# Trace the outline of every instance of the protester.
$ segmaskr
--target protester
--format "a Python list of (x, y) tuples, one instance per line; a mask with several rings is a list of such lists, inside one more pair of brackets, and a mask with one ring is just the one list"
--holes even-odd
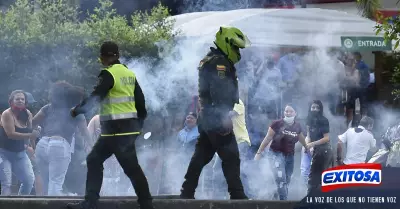
[[(37, 165), (36, 155), (35, 154), (36, 144), (39, 139), (39, 136), (37, 139), (33, 139), (29, 142), (32, 142), (27, 146), (26, 151), (31, 161), (33, 170), (35, 177), (34, 187), (34, 191), (31, 192), (35, 194), (36, 195), (43, 195), (43, 182), (41, 178), (40, 171), (40, 170)], [(37, 112), (34, 110), (37, 106), (37, 102), (34, 98), (32, 94), (28, 92), (25, 92), (26, 97), (28, 106), (26, 107), (34, 114)], [(38, 126), (38, 130), (42, 129)]]
[(239, 99), (239, 103), (234, 104), (234, 109), (230, 112), (233, 128), (234, 133), (235, 135), (236, 141), (238, 145), (241, 162), (247, 161), (248, 157), (249, 149), (251, 145), (250, 137), (249, 136), (246, 125), (245, 114), (245, 106), (242, 100), (243, 98), (243, 94), (241, 91), (240, 95), (242, 99)]
[(292, 105), (288, 104), (285, 108), (284, 114), (284, 118), (273, 122), (269, 128), (268, 132), (259, 148), (257, 153), (253, 159), (257, 160), (261, 159), (261, 155), (266, 147), (271, 143), (268, 155), (269, 160), (276, 184), (280, 200), (286, 200), (288, 195), (288, 188), (293, 173), (294, 163), (294, 151), (295, 143), (299, 142), (308, 150), (304, 135), (300, 123), (295, 121), (296, 112)]
[(307, 136), (310, 140), (307, 144), (307, 149), (313, 149), (312, 153), (312, 157), (309, 177), (308, 182), (308, 193), (309, 193), (315, 190), (320, 189), (322, 172), (328, 168), (333, 165), (333, 157), (332, 150), (331, 146), (329, 142), (329, 122), (327, 118), (323, 115), (323, 103), (319, 100), (314, 100), (310, 106), (309, 111), (307, 118)]
[(37, 162), (40, 169), (42, 178), (44, 183), (44, 190), (45, 195), (56, 196), (63, 196), (62, 188), (69, 165), (71, 161), (71, 155), (74, 151), (74, 144), (73, 135), (77, 128), (86, 140), (91, 140), (86, 126), (87, 122), (83, 114), (73, 119), (70, 115), (70, 109), (81, 100), (81, 96), (74, 95), (74, 91), (78, 91), (70, 84), (63, 81), (56, 82), (51, 88), (49, 95), (49, 103), (40, 109), (33, 119), (34, 126), (38, 124), (43, 124), (43, 130), (42, 137), (38, 143), (36, 148)]
[(370, 70), (369, 66), (365, 63), (360, 52), (354, 52), (353, 55), (355, 61), (354, 65), (355, 69), (357, 69), (359, 73), (359, 82), (358, 89), (357, 87), (355, 98), (359, 98), (360, 102), (361, 110), (361, 114), (364, 115), (367, 113), (368, 105), (367, 106), (368, 87), (370, 83)]
[[(179, 174), (181, 178), (180, 179), (184, 178), (184, 173), (189, 163), (191, 158), (189, 156), (193, 155), (197, 141), (198, 138), (200, 134), (199, 133), (197, 122), (197, 114), (194, 112), (189, 112), (185, 119), (184, 128), (179, 131), (177, 135), (177, 141), (178, 146), (177, 153), (178, 158), (176, 158), (176, 163), (175, 161), (174, 166), (176, 166), (176, 169), (180, 171)], [(203, 176), (205, 172), (204, 171)]]
[[(278, 113), (276, 105), (276, 98), (280, 98), (280, 92), (275, 91), (274, 87), (277, 81), (282, 81), (282, 76), (279, 70), (273, 66), (274, 63), (269, 60), (265, 61), (264, 58), (258, 57), (256, 52), (253, 52), (252, 57), (245, 61), (246, 65), (244, 67), (248, 73), (246, 75), (246, 82), (242, 82), (241, 85), (248, 82), (247, 113), (246, 117), (247, 119), (247, 125), (252, 145), (251, 146), (250, 150), (252, 157), (256, 153), (261, 143), (262, 138), (266, 135), (266, 131), (265, 127), (269, 125), (269, 120), (276, 120)], [(279, 94), (279, 96), (275, 95)]]
[(32, 190), (34, 182), (34, 174), (31, 162), (26, 152), (27, 147), (30, 139), (35, 139), (39, 136), (39, 132), (36, 130), (32, 130), (32, 115), (30, 111), (26, 109), (27, 103), (25, 92), (21, 90), (16, 90), (11, 93), (8, 101), (10, 106), (10, 107), (2, 113), (1, 118), (2, 129), (1, 130), (1, 138), (0, 158), (2, 159), (2, 163), (0, 163), (0, 171), (1, 195), (11, 195), (12, 170), (16, 176), (22, 183), (18, 193), (20, 195), (29, 195)]
[[(301, 156), (300, 169), (301, 176), (304, 182), (303, 182), (306, 186), (308, 183), (308, 181), (310, 173), (311, 164), (312, 156), (312, 152), (307, 152), (306, 153), (305, 148), (302, 148)], [(310, 141), (310, 139), (308, 135), (307, 135), (305, 140), (306, 140), (307, 145)], [(313, 150), (312, 148), (309, 150)]]
[(198, 128), (197, 123), (197, 114), (193, 112), (189, 112), (187, 116), (186, 115), (185, 127), (181, 130), (180, 130), (178, 134), (178, 138), (179, 144), (184, 148), (180, 150), (184, 151), (182, 152), (193, 154), (195, 147), (195, 145), (199, 136)]
[[(369, 150), (370, 150), (376, 147), (376, 140), (371, 132), (373, 127), (374, 122), (372, 118), (365, 116), (360, 120), (360, 123), (358, 127), (348, 129), (346, 132), (339, 136), (339, 140), (337, 146), (337, 163), (340, 165), (347, 164), (345, 165), (352, 164), (362, 163), (366, 162), (366, 158)], [(344, 161), (342, 158), (342, 152), (343, 148), (346, 148), (346, 152)]]
[[(84, 195), (85, 190), (86, 174), (87, 170), (85, 162), (88, 153), (92, 147), (91, 146), (95, 140), (87, 140), (83, 134), (77, 129), (73, 135), (74, 146), (72, 147), (73, 151), (71, 158), (71, 161), (68, 168), (67, 173), (65, 177), (63, 189), (68, 195), (77, 195), (81, 196)], [(74, 91), (70, 92), (72, 93), (71, 97), (77, 100), (82, 101), (85, 95), (85, 91), (84, 88), (78, 86), (74, 86)]]
[(345, 63), (344, 63), (346, 67), (345, 68), (346, 70), (344, 80), (343, 79), (342, 84), (345, 88), (346, 94), (346, 110), (347, 124), (348, 124), (353, 120), (354, 112), (355, 114), (356, 103), (356, 99), (357, 99), (359, 95), (358, 96), (360, 85), (360, 77), (361, 77), (360, 73), (358, 69), (356, 69), (356, 61), (355, 61), (353, 56), (347, 55), (346, 58)]

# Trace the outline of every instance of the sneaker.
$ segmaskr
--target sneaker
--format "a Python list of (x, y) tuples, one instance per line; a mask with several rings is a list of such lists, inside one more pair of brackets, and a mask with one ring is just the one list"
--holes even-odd
[(97, 209), (97, 205), (94, 203), (90, 202), (86, 200), (83, 201), (79, 203), (71, 203), (67, 204), (67, 208), (70, 209)]

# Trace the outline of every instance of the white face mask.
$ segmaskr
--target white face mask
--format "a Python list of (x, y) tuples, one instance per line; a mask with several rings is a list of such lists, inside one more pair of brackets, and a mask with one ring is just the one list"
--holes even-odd
[(294, 121), (295, 116), (289, 117), (285, 116), (283, 120), (285, 120), (283, 121), (289, 124), (293, 123)]

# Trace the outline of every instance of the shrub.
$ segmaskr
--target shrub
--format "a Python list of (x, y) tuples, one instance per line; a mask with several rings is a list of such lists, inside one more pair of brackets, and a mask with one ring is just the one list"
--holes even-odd
[(168, 9), (160, 4), (148, 12), (137, 12), (129, 18), (117, 14), (110, 0), (99, 0), (100, 6), (83, 21), (78, 20), (79, 9), (70, 4), (65, 0), (39, 0), (34, 4), (29, 0), (18, 0), (5, 12), (0, 14), (0, 81), (3, 87), (0, 92), (5, 104), (10, 91), (16, 89), (23, 89), (31, 92), (41, 104), (47, 101), (47, 90), (50, 83), (56, 80), (65, 80), (73, 84), (82, 86), (90, 90), (101, 68), (98, 62), (98, 49), (101, 43), (106, 40), (111, 40), (118, 43), (123, 57), (129, 59), (146, 56), (157, 57), (157, 48), (154, 43), (163, 40), (170, 40), (174, 37), (172, 20), (168, 19), (169, 14)]

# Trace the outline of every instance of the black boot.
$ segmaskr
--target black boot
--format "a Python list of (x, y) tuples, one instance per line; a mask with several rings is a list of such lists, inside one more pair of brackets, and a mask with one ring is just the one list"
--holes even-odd
[(243, 191), (238, 191), (240, 192), (230, 192), (230, 199), (233, 200), (237, 200), (241, 199), (243, 200), (248, 199), (248, 198)]
[(195, 199), (194, 195), (189, 195), (182, 192), (180, 195), (180, 199)]
[(181, 190), (180, 199), (195, 199), (195, 192), (188, 192), (187, 189), (182, 188)]
[(230, 198), (232, 200), (248, 200), (249, 199), (246, 195), (234, 196), (231, 195)]
[(93, 202), (86, 200), (83, 201), (79, 203), (71, 203), (67, 204), (67, 208), (70, 209), (97, 209), (97, 204)]

